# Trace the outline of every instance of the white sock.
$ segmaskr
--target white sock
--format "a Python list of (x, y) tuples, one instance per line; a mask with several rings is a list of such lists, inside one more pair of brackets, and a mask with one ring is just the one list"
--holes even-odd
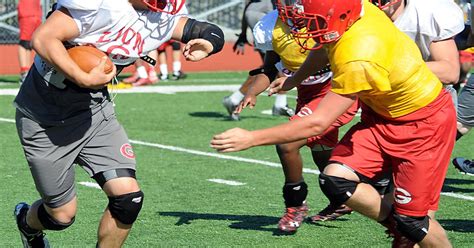
[(274, 106), (278, 108), (283, 108), (287, 106), (287, 95), (285, 94), (277, 94), (276, 97), (275, 101)]
[(244, 98), (244, 94), (241, 93), (240, 90), (238, 90), (234, 92), (230, 95), (231, 102), (235, 105), (239, 104), (242, 100)]
[(160, 70), (160, 74), (161, 73), (163, 77), (167, 77), (169, 73), (168, 74), (168, 69), (167, 64), (160, 64), (159, 66)]
[(174, 61), (172, 67), (173, 65), (173, 71), (174, 75), (179, 75), (179, 73), (181, 70), (181, 62), (179, 61)]
[(148, 78), (148, 74), (146, 68), (143, 66), (139, 66), (138, 68), (137, 66), (137, 70), (139, 77), (140, 78)]

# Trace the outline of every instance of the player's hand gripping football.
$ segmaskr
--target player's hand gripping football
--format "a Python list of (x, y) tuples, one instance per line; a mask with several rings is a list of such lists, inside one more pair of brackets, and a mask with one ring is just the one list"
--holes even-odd
[(185, 46), (183, 52), (183, 54), (186, 60), (191, 61), (198, 61), (207, 57), (211, 53), (213, 49), (213, 45), (208, 41), (204, 39), (193, 39), (188, 42)]
[(270, 96), (274, 94), (281, 93), (290, 90), (295, 87), (296, 87), (296, 83), (293, 79), (293, 77), (279, 77), (272, 82), (269, 87), (268, 94)]
[(110, 73), (106, 73), (106, 64), (109, 58), (105, 56), (101, 58), (101, 59), (99, 64), (95, 67), (88, 73), (84, 72), (83, 76), (75, 80), (75, 81), (80, 87), (94, 89), (100, 89), (106, 86), (113, 79), (116, 74), (116, 68), (114, 64)]
[(244, 150), (249, 148), (253, 146), (254, 142), (254, 138), (251, 132), (247, 130), (239, 128), (234, 128), (224, 132), (220, 134), (215, 135), (212, 139), (210, 143), (211, 147), (219, 152), (234, 152)]

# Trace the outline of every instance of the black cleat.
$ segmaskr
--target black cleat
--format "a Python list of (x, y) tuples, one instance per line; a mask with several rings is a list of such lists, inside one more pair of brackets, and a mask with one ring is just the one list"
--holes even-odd
[(45, 238), (45, 234), (41, 231), (37, 231), (36, 233), (31, 234), (25, 231), (23, 225), (24, 221), (22, 219), (26, 218), (27, 211), (30, 207), (27, 203), (21, 202), (16, 205), (14, 211), (14, 215), (21, 238), (23, 244), (23, 248), (50, 248), (49, 241)]

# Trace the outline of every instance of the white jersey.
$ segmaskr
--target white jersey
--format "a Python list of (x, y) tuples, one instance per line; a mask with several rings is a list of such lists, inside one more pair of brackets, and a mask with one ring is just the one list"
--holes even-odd
[[(256, 48), (264, 52), (269, 51), (274, 51), (273, 42), (273, 34), (278, 17), (278, 10), (273, 10), (263, 17), (255, 26), (253, 31), (254, 39), (254, 43)], [(326, 83), (328, 79), (332, 77), (332, 72), (327, 72), (320, 75), (311, 76), (301, 82), (301, 85), (311, 85), (319, 83)], [(281, 61), (274, 66), (278, 69), (278, 71), (287, 77), (293, 76), (295, 72), (285, 67)]]
[[(134, 9), (128, 0), (114, 0), (92, 1), (68, 0), (58, 0), (58, 8), (63, 7), (67, 9), (74, 20), (80, 32), (79, 36), (69, 41), (72, 45), (91, 45), (108, 54), (115, 65), (130, 65), (139, 58), (158, 48), (164, 43), (170, 39), (180, 17), (184, 16), (187, 12), (187, 8), (182, 8), (179, 14), (173, 15), (160, 12), (154, 12), (146, 10), (142, 11), (138, 11)], [(44, 60), (38, 56), (35, 57), (35, 65), (41, 75), (48, 81), (59, 88), (63, 88), (66, 86), (60, 82), (65, 78)]]
[[(154, 50), (170, 39), (179, 19), (187, 10), (183, 7), (180, 13), (174, 15), (146, 10), (138, 11), (134, 9), (128, 0), (99, 0), (95, 1), (79, 0), (58, 0), (58, 6), (66, 8), (75, 22), (80, 33), (78, 37), (68, 41), (73, 45), (91, 45), (107, 53), (115, 64), (125, 66), (131, 64), (136, 60)], [(64, 75), (37, 55), (34, 63), (14, 102), (17, 109), (30, 118), (41, 124), (52, 125), (64, 125), (72, 122), (88, 120), (95, 114), (100, 113), (106, 118), (114, 113), (113, 106), (106, 87), (99, 90), (83, 89), (66, 79)]]
[(407, 4), (403, 12), (394, 22), (397, 27), (415, 41), (420, 50), (425, 61), (429, 61), (431, 56), (429, 49), (431, 42), (439, 41), (453, 37), (464, 29), (464, 22), (463, 13), (459, 6), (452, 0), (407, 0)]

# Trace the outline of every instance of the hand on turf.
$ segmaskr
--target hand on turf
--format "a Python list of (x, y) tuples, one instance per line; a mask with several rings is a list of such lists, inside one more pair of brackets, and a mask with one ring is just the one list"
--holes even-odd
[(234, 111), (234, 113), (241, 113), (243, 109), (244, 109), (248, 106), (251, 110), (252, 109), (254, 108), (256, 104), (257, 98), (255, 95), (245, 95), (244, 99), (241, 101)]
[(203, 39), (193, 39), (188, 42), (185, 46), (183, 52), (183, 54), (186, 60), (191, 61), (198, 61), (207, 57), (211, 53), (213, 49), (213, 45), (208, 41)]
[(219, 152), (234, 152), (244, 150), (252, 147), (254, 142), (254, 138), (251, 132), (240, 128), (233, 128), (222, 133), (214, 136), (211, 141), (210, 144), (211, 147)]
[(282, 93), (291, 89), (296, 86), (294, 81), (292, 77), (279, 77), (272, 82), (269, 87), (268, 94), (270, 96), (274, 94)]
[(89, 73), (85, 73), (83, 77), (75, 81), (80, 87), (94, 89), (100, 89), (106, 86), (113, 78), (116, 74), (116, 68), (114, 64), (113, 69), (109, 74), (104, 72), (106, 64), (106, 63), (108, 59), (105, 55), (101, 60), (101, 61), (98, 66), (94, 67)]

